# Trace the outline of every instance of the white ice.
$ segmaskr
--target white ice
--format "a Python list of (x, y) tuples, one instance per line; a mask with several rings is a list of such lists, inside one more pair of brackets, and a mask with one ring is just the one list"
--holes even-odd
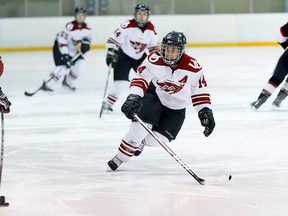
[(130, 216), (190, 216), (194, 215), (211, 216), (286, 216), (288, 209), (288, 144), (287, 140), (288, 118), (288, 100), (284, 101), (281, 108), (273, 111), (272, 102), (279, 90), (256, 112), (250, 109), (250, 103), (254, 101), (271, 75), (277, 62), (283, 51), (280, 47), (232, 47), (230, 48), (195, 48), (186, 50), (204, 66), (206, 78), (210, 87), (216, 126), (215, 130), (210, 137), (205, 138), (196, 112), (192, 106), (188, 108), (186, 120), (176, 140), (168, 144), (182, 160), (199, 176), (206, 179), (222, 176), (234, 176), (230, 182), (216, 186), (201, 186), (162, 148), (146, 148), (140, 156), (132, 158), (130, 162), (121, 166), (117, 172), (106, 172), (108, 162), (116, 153), (117, 148), (130, 123), (120, 111), (121, 105), (124, 101), (128, 91), (119, 100), (112, 115), (104, 115), (102, 119), (98, 117), (108, 70), (105, 64), (105, 50), (92, 51), (86, 55), (87, 68), (76, 83), (77, 93), (70, 93), (64, 90), (59, 83), (53, 96), (40, 92), (31, 98), (24, 96), (24, 91), (34, 91), (54, 67), (51, 52), (2, 53), (2, 57), (5, 63), (5, 71), (0, 81), (0, 85), (13, 104), (11, 108), (11, 113), (5, 116), (5, 151), (1, 193), (11, 205), (6, 208), (0, 208), (1, 216)]

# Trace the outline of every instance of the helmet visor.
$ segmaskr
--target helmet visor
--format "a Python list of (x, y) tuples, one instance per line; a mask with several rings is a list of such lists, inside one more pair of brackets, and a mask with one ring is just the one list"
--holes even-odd
[(84, 13), (76, 13), (75, 16), (76, 22), (79, 24), (81, 24), (85, 22), (86, 14)]
[(149, 12), (147, 11), (137, 11), (139, 12), (135, 12), (135, 20), (137, 23), (139, 27), (144, 27), (148, 21), (149, 16)]
[(184, 52), (184, 47), (182, 46), (176, 46), (168, 44), (162, 43), (161, 44), (161, 55), (164, 62), (169, 65), (173, 65), (177, 64), (180, 59), (182, 56)]

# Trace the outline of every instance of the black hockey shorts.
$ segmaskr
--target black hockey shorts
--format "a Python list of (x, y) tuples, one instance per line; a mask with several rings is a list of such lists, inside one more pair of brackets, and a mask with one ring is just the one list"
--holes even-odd
[[(55, 40), (53, 48), (53, 56), (55, 65), (58, 66), (65, 65), (62, 61), (61, 59), (62, 55), (60, 51), (59, 52), (58, 44), (57, 40)], [(74, 62), (74, 63), (80, 59), (84, 59), (83, 56), (79, 56)]]
[(138, 60), (136, 60), (132, 58), (127, 55), (120, 49), (119, 50), (119, 58), (117, 63), (115, 64), (114, 69), (114, 81), (117, 80), (125, 80), (129, 81), (129, 73), (132, 67), (135, 72), (136, 72), (137, 69), (144, 59), (145, 59), (147, 55), (144, 52), (144, 55)]
[(285, 78), (288, 73), (288, 48), (282, 55), (279, 59), (274, 72), (273, 76), (271, 77), (269, 81), (270, 81), (276, 85), (279, 86), (280, 84)]
[(160, 101), (155, 91), (155, 86), (151, 83), (148, 88), (146, 93), (142, 99), (143, 105), (138, 115), (144, 122), (149, 123), (153, 125), (153, 130), (158, 132), (163, 135), (171, 141), (175, 139), (181, 128), (184, 122), (186, 109), (177, 110), (173, 110), (164, 106)]

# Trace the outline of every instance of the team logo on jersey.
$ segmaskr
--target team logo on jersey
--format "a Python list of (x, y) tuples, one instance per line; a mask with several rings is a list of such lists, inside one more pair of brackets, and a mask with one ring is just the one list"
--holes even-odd
[(140, 42), (135, 41), (131, 41), (130, 39), (130, 43), (131, 45), (135, 50), (137, 54), (140, 53), (146, 48), (147, 44), (144, 44)]
[(145, 68), (146, 70), (146, 66), (141, 66), (137, 68), (138, 73), (141, 74), (142, 73)]
[(162, 90), (170, 94), (174, 94), (177, 93), (182, 90), (186, 82), (187, 82), (188, 77), (187, 75), (182, 78), (182, 79), (178, 81), (170, 80), (169, 79), (164, 81), (165, 82), (161, 82), (157, 81), (157, 83), (161, 90)]

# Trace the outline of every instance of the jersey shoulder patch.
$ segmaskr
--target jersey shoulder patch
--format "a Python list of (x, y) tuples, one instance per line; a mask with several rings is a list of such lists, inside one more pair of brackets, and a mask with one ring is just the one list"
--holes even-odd
[(149, 21), (148, 21), (146, 25), (146, 29), (149, 30), (153, 31), (155, 35), (157, 35), (157, 31), (156, 33), (155, 28), (153, 24)]
[(190, 56), (184, 53), (182, 58), (178, 66), (179, 69), (181, 69), (189, 71), (195, 73), (199, 72), (202, 68), (202, 67), (198, 62), (197, 60)]
[(165, 63), (163, 61), (161, 56), (159, 52), (151, 52), (148, 56), (147, 58), (149, 63), (153, 64), (154, 65), (161, 65), (165, 66)]
[(132, 20), (127, 20), (122, 23), (120, 24), (122, 25), (120, 25), (122, 29), (130, 28), (135, 27), (137, 27), (137, 24), (134, 19), (130, 19)]
[(75, 27), (75, 23), (74, 22), (70, 22), (66, 24), (66, 30), (71, 31), (75, 28), (74, 25)]

